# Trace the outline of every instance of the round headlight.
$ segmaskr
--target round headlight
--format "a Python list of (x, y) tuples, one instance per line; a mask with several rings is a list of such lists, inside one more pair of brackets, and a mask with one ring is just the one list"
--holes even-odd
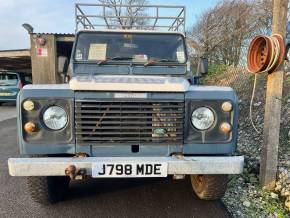
[(206, 107), (200, 107), (193, 111), (191, 119), (192, 124), (196, 129), (201, 130), (206, 130), (208, 129), (214, 124), (215, 118), (214, 114), (212, 110)]
[(67, 123), (68, 119), (68, 117), (66, 111), (62, 108), (58, 106), (52, 106), (48, 108), (47, 108), (43, 115), (43, 121), (44, 123), (49, 129), (54, 130), (59, 130), (65, 127)]

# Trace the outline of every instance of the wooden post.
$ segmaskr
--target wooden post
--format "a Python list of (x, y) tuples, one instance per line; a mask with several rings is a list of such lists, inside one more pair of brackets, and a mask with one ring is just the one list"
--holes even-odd
[[(264, 127), (264, 134), (262, 151), (261, 155), (260, 172), (260, 182), (263, 187), (270, 190), (274, 188), (276, 180), (278, 158), (279, 138), (280, 127), (281, 113), (282, 96), (283, 86), (283, 81), (284, 77), (283, 66), (281, 66), (277, 71), (272, 73), (268, 75), (267, 81), (266, 102), (265, 110)], [(286, 35), (287, 14), (288, 8), (288, 0), (273, 0), (273, 13), (272, 34), (281, 34), (285, 39)]]

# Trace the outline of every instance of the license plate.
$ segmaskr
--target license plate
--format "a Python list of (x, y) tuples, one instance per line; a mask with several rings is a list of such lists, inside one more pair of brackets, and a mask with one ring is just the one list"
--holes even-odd
[(9, 93), (0, 93), (0, 96), (11, 96), (13, 94)]
[(92, 166), (92, 177), (96, 178), (101, 177), (109, 177), (113, 178), (122, 177), (167, 177), (167, 172), (168, 164), (166, 163), (154, 162), (155, 163), (150, 162), (150, 163), (146, 162), (142, 163), (119, 163), (113, 162), (115, 163), (111, 163), (107, 162), (109, 163), (93, 163)]

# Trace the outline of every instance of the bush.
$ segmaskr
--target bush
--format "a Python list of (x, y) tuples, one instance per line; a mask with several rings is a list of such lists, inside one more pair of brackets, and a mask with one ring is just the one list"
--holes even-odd
[(208, 75), (209, 76), (213, 76), (223, 72), (227, 70), (228, 66), (227, 65), (219, 64), (210, 64), (209, 67), (208, 72), (209, 70)]

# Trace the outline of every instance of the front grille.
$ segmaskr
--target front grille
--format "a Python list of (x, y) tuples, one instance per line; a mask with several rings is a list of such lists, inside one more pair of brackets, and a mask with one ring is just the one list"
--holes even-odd
[(119, 100), (117, 102), (113, 100), (76, 100), (75, 105), (76, 139), (78, 144), (101, 144), (105, 143), (110, 144), (120, 143), (131, 144), (179, 144), (183, 142), (184, 101), (178, 101), (150, 100)]

